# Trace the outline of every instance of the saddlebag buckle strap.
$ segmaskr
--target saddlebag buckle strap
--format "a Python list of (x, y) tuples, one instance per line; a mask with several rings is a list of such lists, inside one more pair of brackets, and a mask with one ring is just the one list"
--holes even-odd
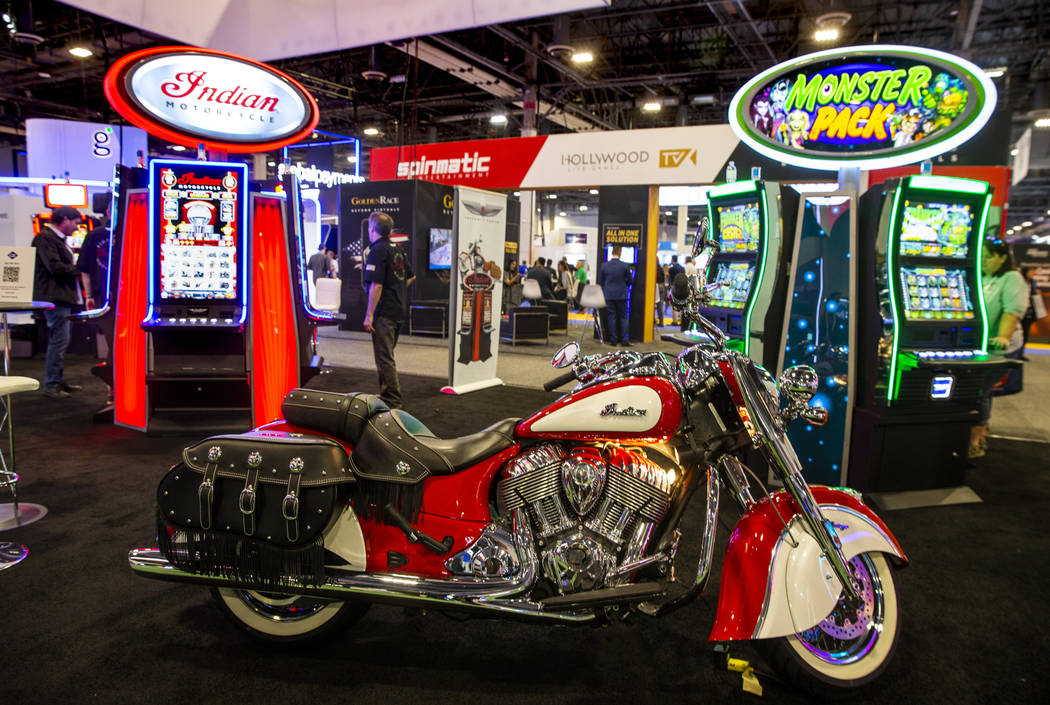
[(214, 495), (214, 484), (218, 466), (217, 462), (212, 462), (207, 465), (203, 478), (198, 488), (199, 519), (201, 528), (207, 530), (212, 528), (213, 505)]
[(291, 542), (297, 541), (299, 536), (298, 520), (300, 504), (299, 494), (301, 477), (301, 472), (293, 469), (289, 476), (286, 494), (282, 502), (282, 515), (285, 520), (287, 540)]
[(250, 536), (254, 535), (255, 529), (255, 515), (257, 492), (256, 488), (258, 483), (259, 472), (257, 468), (250, 468), (246, 475), (244, 487), (241, 492), (238, 499), (238, 503), (242, 518), (242, 523), (243, 531), (246, 536)]

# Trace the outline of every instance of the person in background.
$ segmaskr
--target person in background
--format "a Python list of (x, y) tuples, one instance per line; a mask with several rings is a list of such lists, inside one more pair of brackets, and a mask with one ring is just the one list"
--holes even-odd
[[(678, 255), (671, 255), (671, 262), (668, 268), (666, 280), (669, 286), (673, 286), (676, 275), (681, 273), (684, 274), (685, 270), (678, 262)], [(678, 310), (672, 307), (672, 320), (675, 325), (680, 325)]]
[(318, 279), (326, 277), (328, 270), (328, 258), (323, 241), (319, 247), (318, 251), (310, 257), (307, 264), (308, 268), (312, 275), (313, 282), (316, 286)]
[(547, 272), (549, 273), (552, 283), (556, 283), (558, 280), (558, 274), (552, 265), (554, 264), (553, 259), (551, 258), (545, 258), (544, 261), (544, 266)]
[(575, 279), (577, 311), (579, 309), (579, 301), (582, 296), (584, 288), (588, 282), (588, 277), (585, 260), (578, 260), (576, 266), (574, 274)]
[(655, 325), (660, 326), (664, 326), (664, 316), (667, 299), (666, 272), (663, 265), (657, 263), (655, 276), (656, 280), (655, 320)]
[[(989, 325), (989, 349), (1015, 359), (1020, 356), (1023, 340), (1020, 321), (1030, 302), (1029, 287), (1022, 276), (1014, 267), (1008, 244), (1000, 240), (985, 240), (981, 255), (981, 269), (983, 280), (983, 293)], [(983, 457), (986, 453), (988, 424), (991, 411), (991, 394), (982, 397), (979, 409), (979, 423), (971, 429), (969, 458)]]
[(408, 258), (400, 247), (390, 243), (389, 236), (393, 226), (393, 219), (388, 214), (381, 212), (372, 212), (369, 217), (368, 233), (371, 244), (363, 274), (364, 281), (368, 286), (368, 303), (363, 325), (364, 329), (372, 334), (374, 355), (380, 384), (380, 398), (392, 408), (402, 408), (402, 400), (394, 353), (403, 320), (407, 285), (411, 283), (414, 277)]
[(516, 259), (512, 259), (504, 272), (503, 278), (504, 290), (503, 288), (504, 311), (508, 310), (511, 306), (519, 306), (522, 300), (522, 278), (518, 268)]
[(566, 261), (563, 260), (558, 262), (558, 280), (555, 292), (556, 297), (566, 301), (568, 306), (572, 307), (574, 297), (575, 281)]
[(1020, 360), (1029, 361), (1025, 354), (1025, 349), (1028, 343), (1031, 325), (1037, 320), (1033, 301), (1035, 297), (1040, 295), (1039, 289), (1033, 277), (1033, 269), (1030, 267), (1025, 267), (1019, 271), (1029, 287), (1029, 304), (1021, 321), (1022, 332), (1023, 340), (1020, 355)]
[(71, 392), (82, 390), (80, 385), (66, 383), (63, 378), (64, 356), (69, 344), (71, 327), (70, 318), (73, 308), (82, 301), (78, 287), (80, 272), (74, 264), (73, 255), (66, 242), (66, 238), (76, 230), (81, 220), (81, 214), (74, 208), (64, 206), (52, 210), (50, 220), (33, 240), (36, 253), (33, 299), (54, 303), (54, 308), (43, 311), (49, 333), (45, 364), (44, 395), (56, 399), (68, 398)]
[(339, 268), (337, 256), (337, 251), (328, 249), (326, 252), (327, 259), (326, 263), (327, 269), (327, 276), (330, 278), (339, 279)]
[(692, 257), (687, 255), (685, 262), (684, 268), (684, 272), (687, 276), (691, 276), (695, 275), (697, 270)]
[(536, 261), (534, 266), (526, 273), (525, 278), (536, 280), (540, 288), (541, 294), (541, 299), (554, 299), (553, 280), (545, 266), (545, 258), (539, 257)]
[(601, 286), (606, 303), (608, 339), (610, 345), (632, 346), (628, 338), (628, 299), (629, 289), (633, 279), (630, 266), (619, 259), (622, 252), (622, 247), (617, 245), (612, 248), (612, 258), (600, 268), (596, 282)]
[[(107, 305), (107, 291), (109, 283), (109, 272), (111, 239), (110, 234), (111, 198), (107, 198), (100, 225), (89, 232), (81, 246), (75, 265), (80, 272), (82, 286), (87, 295), (85, 302), (85, 310), (91, 310)], [(94, 319), (98, 331), (105, 338), (107, 351), (106, 358), (112, 371), (113, 317), (104, 317), (100, 319)], [(112, 390), (110, 386), (107, 404), (112, 401)]]

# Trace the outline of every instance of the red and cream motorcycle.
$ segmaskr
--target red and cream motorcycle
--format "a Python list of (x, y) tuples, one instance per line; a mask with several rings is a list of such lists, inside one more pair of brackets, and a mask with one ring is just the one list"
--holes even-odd
[[(721, 586), (710, 640), (753, 640), (783, 675), (809, 690), (836, 692), (870, 682), (886, 668), (900, 633), (894, 567), (906, 564), (903, 550), (884, 523), (850, 489), (809, 486), (783, 428), (795, 417), (822, 424), (827, 411), (807, 405), (817, 388), (816, 373), (804, 365), (786, 370), (778, 381), (745, 356), (727, 349), (724, 335), (697, 312), (706, 295), (703, 280), (679, 277), (671, 298), (711, 339), (672, 358), (661, 353), (618, 351), (580, 357), (576, 343), (563, 347), (552, 363), (565, 372), (545, 386), (550, 389), (575, 381), (574, 390), (526, 419), (507, 419), (473, 435), (441, 440), (408, 413), (389, 409), (374, 396), (294, 389), (283, 404), (284, 419), (244, 434), (213, 437), (187, 449), (157, 487), (159, 547), (131, 550), (130, 566), (142, 576), (211, 586), (219, 608), (243, 629), (261, 638), (288, 642), (322, 635), (355, 622), (373, 602), (565, 624), (665, 616), (696, 601), (712, 570), (721, 491), (728, 491), (741, 510), (721, 565)], [(768, 469), (783, 487), (770, 495), (744, 460)]]

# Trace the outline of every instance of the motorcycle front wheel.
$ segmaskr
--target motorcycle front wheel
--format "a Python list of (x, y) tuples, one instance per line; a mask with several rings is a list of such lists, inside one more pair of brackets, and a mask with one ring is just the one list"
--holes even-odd
[(840, 599), (835, 608), (824, 620), (810, 629), (788, 637), (754, 642), (756, 647), (782, 676), (811, 693), (822, 696), (835, 696), (872, 682), (884, 671), (894, 653), (900, 632), (900, 617), (894, 571), (884, 555), (877, 552), (857, 555), (848, 563), (860, 589), (863, 604), (850, 606), (844, 598)]
[(323, 639), (351, 625), (364, 615), (370, 605), (364, 602), (329, 600), (305, 595), (231, 588), (212, 588), (212, 595), (221, 612), (240, 628), (256, 638), (272, 642), (287, 643)]

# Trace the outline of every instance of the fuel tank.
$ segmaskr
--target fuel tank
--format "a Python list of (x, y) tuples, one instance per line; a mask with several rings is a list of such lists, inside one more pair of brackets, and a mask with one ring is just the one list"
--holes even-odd
[(516, 435), (521, 438), (554, 438), (587, 441), (616, 441), (661, 442), (668, 440), (678, 429), (682, 416), (682, 401), (674, 384), (665, 378), (651, 376), (605, 381), (567, 395), (523, 421), (517, 426)]

